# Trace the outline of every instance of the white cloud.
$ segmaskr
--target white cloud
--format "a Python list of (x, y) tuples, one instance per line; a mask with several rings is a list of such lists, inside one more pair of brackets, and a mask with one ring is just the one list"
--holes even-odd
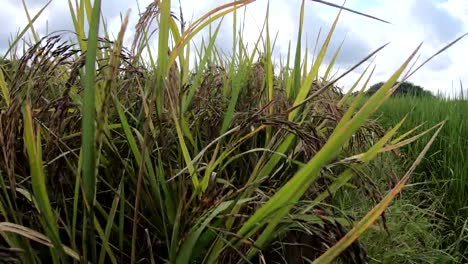
[[(420, 42), (424, 42), (420, 61), (428, 57), (462, 33), (468, 31), (468, 0), (381, 0), (377, 1), (357, 0), (348, 0), (345, 6), (390, 21), (391, 25), (382, 23), (347, 12), (343, 13), (330, 46), (330, 53), (325, 60), (327, 61), (346, 35), (346, 38), (342, 53), (337, 62), (337, 67), (343, 70), (349, 67), (376, 48), (387, 42), (391, 42), (376, 58), (377, 69), (372, 82), (382, 81), (389, 77), (411, 53)], [(468, 83), (468, 68), (466, 64), (468, 57), (466, 50), (468, 39), (464, 39), (416, 73), (410, 80), (434, 92), (439, 90), (450, 92), (452, 81), (457, 83), (461, 79), (464, 83)], [(296, 40), (300, 0), (270, 0), (270, 26), (272, 37), (278, 32), (276, 47), (277, 54), (286, 55), (289, 40), (294, 49)], [(337, 9), (306, 0), (304, 29), (311, 52), (320, 27), (323, 40), (337, 14)], [(20, 0), (0, 0), (0, 22), (7, 27), (0, 31), (1, 49), (6, 47), (9, 34), (16, 31), (27, 23)], [(72, 29), (71, 19), (69, 15), (67, 0), (54, 0), (43, 17), (35, 24), (38, 31), (44, 34), (47, 19), (49, 31), (61, 29)], [(120, 26), (119, 12), (125, 13), (127, 9), (132, 8), (131, 21), (127, 37), (133, 33), (133, 28), (137, 20), (138, 11), (136, 1), (103, 0), (103, 10), (111, 30), (116, 35)], [(252, 45), (257, 39), (265, 15), (267, 1), (259, 0), (246, 8), (244, 39)], [(185, 21), (192, 21), (211, 9), (227, 1), (216, 0), (205, 1), (181, 0)], [(230, 51), (232, 44), (232, 15), (224, 19), (218, 43), (221, 48)], [(349, 88), (360, 73), (356, 72), (339, 83), (343, 86)], [(31, 14), (35, 12), (47, 1), (28, 0), (27, 4), (32, 8)], [(138, 0), (142, 11), (152, 0)], [(178, 1), (174, 1), (173, 11), (178, 14)], [(328, 0), (341, 6), (342, 0)], [(238, 14), (242, 20), (243, 9)]]

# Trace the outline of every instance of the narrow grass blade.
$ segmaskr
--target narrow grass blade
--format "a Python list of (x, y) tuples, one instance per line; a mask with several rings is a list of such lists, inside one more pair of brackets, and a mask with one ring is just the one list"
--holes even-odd
[(30, 21), (26, 27), (19, 33), (10, 45), (5, 53), (2, 58), (2, 60), (5, 60), (10, 53), (17, 44), (28, 31), (30, 29), (30, 25), (32, 25), (40, 16), (43, 12), (49, 5), (52, 1), (53, 0), (49, 0), (38, 12)]
[(158, 40), (158, 46), (157, 67), (158, 71), (156, 73), (156, 84), (155, 91), (157, 112), (158, 116), (162, 115), (164, 100), (165, 78), (170, 67), (169, 68), (168, 56), (167, 56), (169, 49), (168, 45), (169, 45), (170, 16), (171, 1), (169, 0), (165, 0), (163, 1), (159, 1), (160, 13), (159, 33)]
[[(105, 260), (106, 248), (109, 248), (108, 243), (109, 245), (110, 232), (111, 234), (112, 227), (117, 210), (120, 200), (122, 185), (123, 180), (122, 179), (117, 192), (112, 203), (111, 210), (110, 210), (104, 234), (104, 239), (102, 242), (103, 244), (99, 258), (99, 264), (103, 264)], [(115, 257), (111, 260), (115, 261)]]
[(86, 34), (85, 36), (84, 24), (85, 16), (83, 0), (80, 0), (80, 4), (78, 4), (78, 1), (75, 1), (75, 6), (73, 6), (72, 0), (68, 0), (69, 11), (71, 15), (73, 23), (74, 29), (77, 35), (77, 40), (82, 51), (86, 51), (87, 49)]
[[(266, 23), (266, 48), (265, 46), (266, 54), (266, 83), (268, 91), (268, 102), (273, 101), (274, 97), (274, 87), (273, 82), (274, 74), (273, 69), (272, 54), (272, 50), (270, 36), (269, 15), (269, 1), (267, 6)], [(273, 107), (272, 105), (269, 109), (269, 113), (273, 115)], [(267, 133), (270, 134), (271, 132)], [(268, 139), (267, 142), (268, 144)]]
[(96, 244), (94, 232), (94, 209), (96, 186), (96, 174), (95, 119), (96, 114), (95, 111), (96, 107), (95, 102), (96, 59), (98, 46), (99, 20), (100, 20), (101, 4), (101, 0), (95, 0), (92, 12), (92, 17), (90, 22), (90, 26), (88, 42), (88, 47), (86, 55), (85, 72), (83, 77), (84, 91), (83, 113), (82, 130), (83, 175), (83, 186), (87, 208), (89, 212), (89, 223), (90, 231), (89, 238), (91, 250), (92, 261), (96, 263), (97, 261)]
[(0, 89), (2, 96), (2, 98), (8, 108), (10, 106), (11, 98), (10, 100), (10, 95), (9, 91), (8, 86), (5, 80), (5, 76), (4, 76), (2, 67), (0, 67)]
[(326, 72), (324, 74), (323, 79), (327, 81), (329, 78), (331, 71), (332, 70), (339, 55), (345, 40), (344, 38), (343, 40), (333, 56), (332, 59), (327, 67)]
[(77, 228), (77, 220), (79, 212), (78, 211), (78, 205), (80, 201), (80, 188), (82, 173), (81, 174), (82, 166), (82, 151), (80, 151), (76, 173), (75, 178), (76, 176), (74, 189), (73, 204), (72, 226), (72, 240), (71, 245), (74, 250), (77, 250), (76, 238)]
[(33, 37), (35, 43), (39, 42), (39, 37), (34, 27), (33, 22), (29, 13), (29, 11), (26, 4), (25, 0), (22, 0), (22, 3), (24, 11), (28, 20), (28, 25), (31, 31), (31, 33)]
[(297, 39), (295, 56), (293, 73), (292, 74), (292, 84), (290, 97), (295, 99), (300, 88), (301, 78), (301, 72), (300, 68), (301, 54), (302, 37), (304, 18), (305, 0), (302, 0), (299, 18), (299, 26)]
[(29, 162), (31, 169), (31, 177), (33, 190), (35, 199), (38, 203), (39, 209), (44, 218), (44, 222), (46, 226), (46, 231), (55, 247), (53, 252), (55, 252), (54, 257), (63, 259), (65, 257), (61, 241), (59, 235), (59, 230), (56, 217), (51, 205), (48, 195), (44, 170), (42, 163), (42, 151), (41, 146), (40, 133), (35, 134), (32, 118), (32, 113), (30, 105), (26, 104), (23, 108), (24, 136), (25, 147), (27, 151)]
[(356, 11), (352, 9), (346, 8), (343, 6), (342, 6), (328, 2), (329, 1), (317, 0), (309, 0), (312, 1), (317, 2), (322, 4), (329, 5), (329, 6), (345, 10), (352, 13), (360, 15), (366, 17), (382, 22), (389, 24), (391, 24), (391, 23), (382, 19), (366, 14)]
[(410, 77), (421, 68), (431, 60), (435, 57), (442, 53), (453, 45), (455, 44), (468, 35), (468, 32), (467, 32), (445, 46), (438, 51), (427, 59), (417, 67), (417, 68), (407, 75), (405, 79), (407, 79)]
[(392, 140), (391, 144), (395, 144), (401, 141), (405, 138), (412, 134), (417, 130), (423, 126), (426, 122), (423, 122), (423, 123), (411, 129), (402, 135), (397, 138), (393, 140)]
[[(341, 9), (336, 17), (334, 22), (331, 28), (313, 65), (309, 73), (306, 77), (299, 89), (296, 98), (295, 96), (293, 107), (298, 105), (305, 99), (309, 92), (312, 86), (313, 81), (317, 78), (319, 70), (325, 56), (334, 31), (337, 25), (341, 13)], [(298, 108), (289, 113), (288, 119), (291, 121), (295, 119), (298, 112)]]

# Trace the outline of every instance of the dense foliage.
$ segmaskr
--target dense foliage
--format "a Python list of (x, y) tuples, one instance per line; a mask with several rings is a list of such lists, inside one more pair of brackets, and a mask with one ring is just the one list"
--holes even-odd
[[(420, 86), (407, 81), (403, 81), (405, 82), (398, 83), (398, 88), (393, 92), (392, 96), (405, 96), (426, 97), (433, 97), (433, 95), (430, 91), (424, 90), (424, 88)], [(379, 89), (383, 86), (384, 82), (380, 82), (373, 85), (366, 91), (367, 95), (372, 95)]]

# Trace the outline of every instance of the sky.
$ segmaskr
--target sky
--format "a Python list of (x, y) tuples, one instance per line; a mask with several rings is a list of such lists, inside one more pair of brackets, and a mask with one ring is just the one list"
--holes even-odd
[[(343, 47), (335, 65), (335, 70), (339, 73), (345, 71), (381, 45), (391, 43), (376, 55), (373, 65), (377, 66), (370, 84), (388, 79), (422, 41), (419, 62), (421, 62), (455, 39), (468, 31), (468, 0), (347, 0), (345, 7), (381, 18), (392, 23), (387, 24), (347, 12), (343, 13), (333, 36), (325, 62), (325, 66), (331, 59), (334, 52), (344, 39)], [(464, 85), (464, 90), (468, 85), (468, 37), (459, 42), (427, 64), (408, 80), (431, 91), (452, 94), (460, 90), (460, 80)], [(298, 28), (301, 0), (270, 0), (270, 30), (273, 36), (277, 34), (274, 59), (278, 64), (280, 57), (286, 57), (289, 41), (295, 48)], [(309, 58), (313, 57), (313, 49), (320, 29), (322, 42), (337, 14), (338, 9), (306, 0), (305, 10), (303, 42), (309, 45)], [(0, 0), (0, 24), (3, 28), (0, 32), (0, 52), (4, 52), (12, 35), (24, 28), (28, 21), (22, 5), (22, 0)], [(102, 10), (111, 31), (117, 33), (121, 23), (120, 15), (131, 8), (130, 27), (126, 35), (131, 36), (138, 17), (138, 5), (143, 10), (152, 0), (102, 0)], [(41, 35), (57, 30), (69, 30), (73, 28), (67, 0), (53, 0), (35, 24), (36, 31)], [(258, 0), (246, 7), (244, 39), (252, 46), (258, 37), (265, 17), (268, 0)], [(229, 1), (213, 0), (180, 0), (185, 21), (189, 23), (213, 8)], [(217, 44), (220, 49), (229, 52), (232, 47), (232, 15), (224, 18)], [(338, 83), (345, 90), (351, 86), (363, 70), (363, 66)], [(31, 16), (37, 13), (48, 0), (25, 0)], [(179, 1), (173, 0), (172, 12), (179, 13)], [(343, 1), (329, 0), (329, 2), (341, 5)], [(201, 36), (194, 40), (200, 41)]]

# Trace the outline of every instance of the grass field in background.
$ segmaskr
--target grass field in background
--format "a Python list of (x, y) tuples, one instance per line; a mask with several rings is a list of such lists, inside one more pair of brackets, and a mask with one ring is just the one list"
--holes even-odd
[[(466, 230), (468, 215), (468, 101), (461, 92), (458, 97), (449, 99), (445, 97), (397, 97), (389, 99), (379, 110), (377, 114), (379, 122), (385, 126), (389, 126), (407, 114), (408, 118), (403, 127), (410, 128), (422, 125), (421, 129), (427, 128), (434, 125), (443, 120), (447, 120), (440, 134), (435, 141), (432, 149), (428, 153), (418, 168), (413, 178), (415, 186), (408, 188), (425, 189), (434, 194), (433, 202), (437, 202), (446, 220), (446, 243), (456, 243), (449, 247), (459, 254), (467, 256), (467, 242), (468, 234)], [(404, 155), (410, 159), (414, 157), (424, 147), (421, 140), (405, 147), (401, 150)]]

